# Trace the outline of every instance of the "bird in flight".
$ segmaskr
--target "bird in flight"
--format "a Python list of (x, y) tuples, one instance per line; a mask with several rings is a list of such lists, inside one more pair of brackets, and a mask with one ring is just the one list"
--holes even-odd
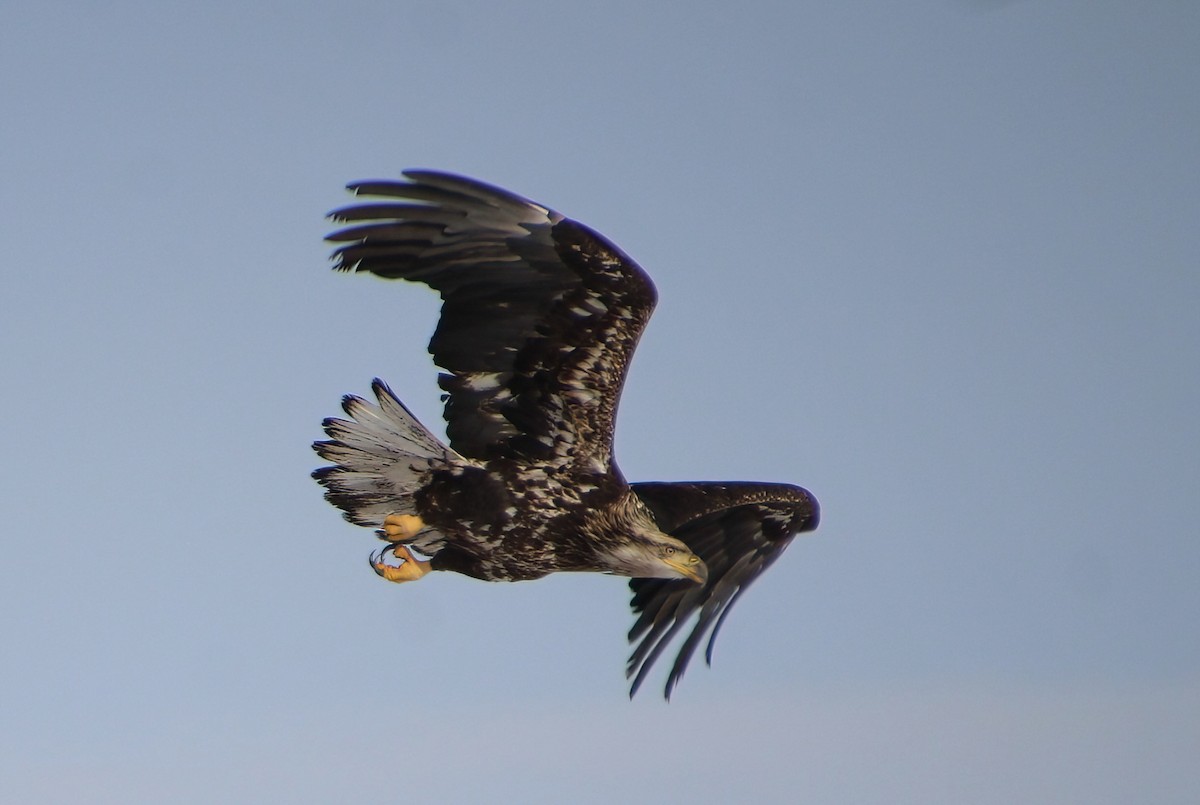
[(379, 378), (372, 383), (374, 402), (349, 394), (342, 399), (346, 418), (325, 419), (326, 439), (313, 446), (329, 464), (313, 472), (329, 500), (351, 523), (375, 529), (384, 546), (370, 557), (376, 574), (391, 582), (417, 581), (433, 571), (451, 571), (488, 581), (532, 580), (561, 571), (606, 573), (629, 577), (635, 621), (628, 636), (634, 648), (626, 666), (633, 696), (660, 655), (690, 625), (667, 677), (663, 695), (669, 698), (700, 642), (707, 636), (706, 661), (731, 605), (781, 554), (796, 535), (817, 528), (820, 507), (808, 491), (792, 484), (740, 482), (627, 482), (612, 455), (617, 406), (631, 358), (656, 302), (656, 290), (646, 273), (614, 244), (585, 225), (510, 192), (466, 177), (411, 169), (402, 181), (363, 181), (347, 188), (367, 200), (329, 214), (343, 228), (333, 234), (335, 269), (423, 283), (441, 294), (441, 316), (428, 347), (440, 373), (448, 445), (426, 429)]

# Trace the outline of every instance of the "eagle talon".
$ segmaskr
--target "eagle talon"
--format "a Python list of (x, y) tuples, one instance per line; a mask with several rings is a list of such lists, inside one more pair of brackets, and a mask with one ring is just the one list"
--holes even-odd
[[(418, 560), (406, 546), (401, 544), (394, 544), (383, 550), (378, 559), (373, 559), (371, 563), (376, 574), (388, 581), (395, 583), (400, 583), (418, 580), (431, 571), (431, 562), (424, 560)], [(389, 552), (397, 559), (401, 560), (401, 564), (397, 565), (386, 564), (382, 558)]]

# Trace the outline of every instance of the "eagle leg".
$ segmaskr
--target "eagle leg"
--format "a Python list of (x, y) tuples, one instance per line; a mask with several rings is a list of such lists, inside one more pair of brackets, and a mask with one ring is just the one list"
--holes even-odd
[(392, 513), (385, 517), (381, 530), (388, 541), (397, 542), (403, 542), (413, 539), (424, 527), (424, 521), (417, 515)]
[[(431, 571), (431, 562), (424, 560), (418, 560), (412, 553), (408, 547), (402, 544), (392, 544), (381, 553), (378, 558), (372, 558), (372, 567), (379, 576), (390, 582), (399, 583), (418, 580)], [(400, 565), (393, 565), (383, 562), (383, 556), (390, 552), (396, 558), (402, 561)]]

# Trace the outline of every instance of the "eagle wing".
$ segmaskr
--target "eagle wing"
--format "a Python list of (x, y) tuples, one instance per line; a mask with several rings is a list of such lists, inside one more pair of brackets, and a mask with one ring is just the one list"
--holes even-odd
[(636, 263), (598, 233), (550, 209), (490, 185), (448, 173), (404, 171), (407, 182), (371, 181), (348, 185), (355, 194), (381, 199), (332, 212), (330, 219), (352, 225), (328, 237), (337, 244), (335, 268), (424, 283), (438, 291), (443, 301), (440, 320), (428, 347), (436, 363), (448, 372), (440, 375), (450, 446), (463, 456), (483, 460), (506, 458), (597, 473), (613, 472), (612, 442), (617, 404), (631, 356), (656, 302), (656, 292), (649, 278)]
[(642, 578), (631, 580), (632, 608), (637, 618), (627, 637), (637, 644), (627, 663), (627, 676), (633, 677), (630, 693), (633, 697), (654, 662), (696, 612), (700, 615), (679, 650), (663, 690), (667, 699), (685, 671), (695, 649), (708, 632), (706, 662), (711, 663), (714, 642), (724, 620), (737, 599), (780, 555), (797, 534), (817, 528), (820, 512), (815, 497), (800, 487), (782, 484), (698, 482), (694, 483), (635, 483), (630, 486), (654, 514), (659, 528), (686, 543), (707, 565), (710, 575), (703, 587), (687, 581)]

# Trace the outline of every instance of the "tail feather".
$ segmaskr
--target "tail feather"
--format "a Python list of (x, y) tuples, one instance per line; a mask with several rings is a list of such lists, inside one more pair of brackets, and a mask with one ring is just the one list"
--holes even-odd
[(372, 386), (378, 405), (349, 394), (343, 401), (343, 408), (350, 419), (329, 418), (322, 424), (330, 440), (314, 442), (313, 448), (323, 458), (334, 463), (314, 471), (313, 477), (326, 488), (325, 499), (344, 512), (345, 518), (354, 524), (378, 528), (389, 513), (415, 513), (413, 496), (421, 487), (428, 472), (454, 463), (459, 457), (426, 429), (380, 379), (374, 379)]

